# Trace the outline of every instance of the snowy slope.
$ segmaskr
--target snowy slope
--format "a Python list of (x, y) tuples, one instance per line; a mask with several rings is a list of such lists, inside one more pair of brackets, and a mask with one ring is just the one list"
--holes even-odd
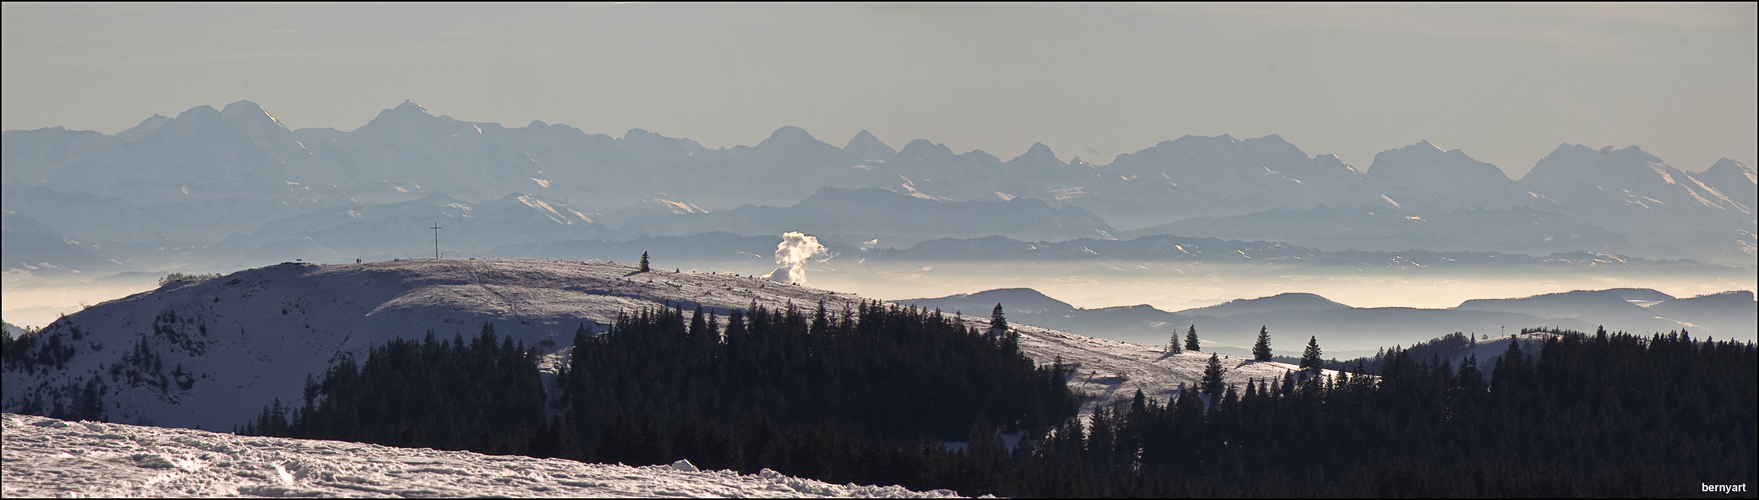
[(100, 497), (208, 497), (231, 496), (282, 497), (452, 497), (475, 496), (542, 497), (954, 497), (950, 489), (916, 493), (898, 486), (837, 485), (765, 471), (745, 476), (732, 471), (698, 471), (685, 460), (674, 464), (638, 467), (513, 456), (493, 456), (469, 452), (400, 448), (336, 441), (249, 437), (203, 431), (87, 422), (70, 422), (33, 416), (7, 414), (0, 418), (4, 425), (4, 468), (0, 470), (0, 495), (7, 497), (95, 496)]
[[(1013, 314), (1022, 310), (1048, 312), (1048, 315), (1014, 314), (1009, 324), (1021, 334), (1020, 348), (1043, 367), (1059, 359), (1072, 370), (1068, 381), (1071, 389), (1090, 396), (1083, 401), (1082, 414), (1090, 413), (1096, 406), (1116, 399), (1132, 397), (1138, 388), (1147, 396), (1163, 401), (1177, 395), (1180, 385), (1193, 390), (1198, 386), (1211, 352), (1186, 352), (1176, 355), (1165, 354), (1164, 345), (1147, 345), (1081, 335), (1019, 323), (1039, 319), (1053, 319), (1073, 307), (1029, 289), (1011, 289), (948, 297), (934, 305), (946, 310), (960, 309), (978, 312), (988, 310), (983, 304), (1003, 303)], [(1224, 382), (1243, 389), (1249, 380), (1280, 379), (1285, 371), (1299, 371), (1298, 365), (1275, 362), (1258, 362), (1246, 357), (1219, 355), (1224, 371)], [(983, 330), (989, 327), (987, 318), (965, 317), (968, 324)], [(1101, 321), (1092, 321), (1088, 330), (1102, 330)], [(929, 302), (938, 299), (907, 299), (900, 303)], [(1328, 370), (1326, 376), (1336, 376), (1337, 372)]]
[(1474, 342), (1469, 346), (1451, 354), (1448, 359), (1450, 365), (1457, 368), (1467, 356), (1476, 356), (1481, 373), (1488, 375), (1495, 365), (1495, 360), (1507, 352), (1509, 342), (1514, 341), (1520, 342), (1522, 352), (1529, 358), (1536, 359), (1544, 343), (1551, 338), (1559, 337), (1558, 334), (1542, 332), (1512, 334), (1504, 337), (1481, 339)]
[[(57, 395), (70, 405), (73, 393), (95, 378), (109, 390), (103, 397), (110, 421), (163, 426), (231, 430), (277, 399), (287, 403), (299, 400), (307, 374), (319, 374), (344, 352), (363, 360), (366, 350), (395, 338), (421, 338), (431, 329), (441, 338), (476, 335), (484, 322), (493, 322), (498, 333), (539, 349), (550, 373), (565, 357), (574, 332), (582, 324), (601, 332), (619, 313), (680, 303), (688, 311), (698, 304), (721, 313), (757, 302), (773, 309), (791, 304), (809, 310), (822, 300), (832, 311), (854, 306), (861, 297), (740, 276), (655, 271), (643, 274), (621, 265), (527, 260), (447, 260), (396, 261), (351, 265), (285, 264), (243, 271), (203, 281), (173, 283), (159, 289), (92, 306), (43, 328), (42, 340), (59, 336), (72, 353), (60, 368), (7, 365), (0, 410), (18, 412), (29, 398), (43, 396), (45, 412)], [(1094, 338), (1020, 325), (1022, 350), (1043, 365), (1059, 357), (1081, 373), (1069, 381), (1073, 387), (1099, 397), (1129, 396), (1137, 386), (1161, 399), (1173, 393), (1180, 383), (1193, 387), (1201, 374), (1208, 355), (1195, 353), (1163, 358), (1158, 348)], [(1278, 377), (1292, 366), (1223, 357), (1229, 383), (1244, 385), (1248, 378)], [(128, 361), (138, 348), (160, 357), (158, 368)], [(967, 318), (976, 327), (987, 328), (986, 320)]]
[[(1060, 357), (1064, 364), (1073, 368), (1069, 382), (1071, 389), (1091, 396), (1083, 401), (1082, 414), (1089, 413), (1098, 405), (1117, 399), (1132, 397), (1138, 388), (1147, 396), (1163, 401), (1177, 394), (1180, 386), (1194, 390), (1200, 381), (1211, 353), (1188, 351), (1175, 355), (1165, 353), (1161, 347), (1144, 345), (1090, 337), (1030, 326), (1010, 324), (1021, 333), (1020, 345), (1023, 351), (1042, 365), (1047, 365)], [(1281, 378), (1286, 371), (1298, 371), (1299, 367), (1288, 363), (1254, 361), (1250, 358), (1220, 355), (1224, 382), (1242, 389), (1253, 378), (1261, 382)], [(987, 327), (987, 320), (967, 320), (979, 326)], [(1323, 375), (1336, 377), (1337, 371), (1326, 370)]]
[[(657, 271), (641, 274), (626, 266), (569, 262), (447, 259), (382, 262), (357, 265), (284, 264), (248, 270), (206, 281), (173, 283), (159, 289), (96, 305), (44, 327), (44, 339), (59, 335), (74, 352), (61, 368), (23, 372), (8, 365), (0, 408), (17, 412), (30, 394), (54, 395), (98, 377), (109, 387), (110, 421), (179, 427), (231, 429), (277, 399), (287, 403), (299, 399), (306, 374), (321, 373), (342, 352), (364, 360), (367, 349), (395, 338), (419, 339), (432, 329), (442, 339), (476, 335), (485, 322), (493, 322), (498, 333), (547, 352), (569, 345), (577, 328), (583, 324), (601, 331), (620, 313), (681, 302), (687, 311), (697, 304), (721, 310), (747, 307), (753, 301), (774, 309), (791, 303), (809, 309), (820, 300), (837, 309), (860, 300), (854, 296), (742, 277)], [(124, 360), (139, 344), (160, 357), (160, 366), (141, 368)], [(138, 380), (129, 380), (129, 369), (142, 373)]]

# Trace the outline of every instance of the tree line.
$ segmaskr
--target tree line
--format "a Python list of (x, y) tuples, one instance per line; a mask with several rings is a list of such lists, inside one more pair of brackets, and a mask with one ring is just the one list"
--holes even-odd
[(1694, 494), (1700, 484), (1753, 484), (1759, 455), (1755, 434), (1759, 399), (1753, 374), (1759, 369), (1759, 353), (1751, 343), (1697, 341), (1682, 333), (1652, 336), (1558, 331), (1530, 358), (1516, 341), (1497, 359), (1486, 382), (1472, 357), (1456, 369), (1439, 356), (1421, 361), (1399, 348), (1388, 352), (1381, 377), (1343, 375), (1336, 378), (1290, 373), (1280, 380), (1256, 381), (1209, 398), (1188, 391), (1164, 403), (1139, 395), (1058, 427), (1040, 448), (1018, 461), (1027, 471), (1005, 495), (1094, 496), (1675, 496)]
[[(863, 303), (854, 311), (747, 308), (719, 316), (672, 308), (624, 314), (601, 335), (582, 327), (575, 337), (574, 361), (558, 381), (559, 397), (546, 401), (531, 351), (494, 336), (490, 325), (473, 342), (411, 342), (376, 350), (362, 366), (345, 359), (312, 386), (299, 408), (268, 408), (245, 432), (644, 464), (687, 458), (705, 468), (753, 472), (761, 468), (834, 482), (902, 485), (916, 489), (949, 488), (968, 495), (1039, 496), (1677, 496), (1706, 484), (1759, 484), (1759, 352), (1752, 343), (1699, 341), (1681, 333), (1649, 336), (1558, 331), (1531, 356), (1515, 341), (1484, 375), (1473, 357), (1455, 367), (1438, 355), (1423, 360), (1398, 347), (1383, 354), (1378, 376), (1287, 373), (1283, 378), (1186, 392), (1164, 401), (1138, 394), (1078, 419), (1062, 366), (1038, 367), (1020, 354), (1013, 333), (969, 329), (935, 311)], [(404, 380), (423, 402), (390, 393), (395, 384), (378, 380)]]
[[(713, 312), (653, 309), (620, 315), (604, 334), (582, 326), (575, 333), (572, 361), (551, 387), (558, 397), (546, 401), (531, 349), (497, 336), (490, 324), (472, 341), (396, 341), (370, 351), (364, 364), (345, 357), (307, 388), (304, 402), (272, 405), (236, 431), (247, 434), (332, 439), (645, 465), (687, 458), (701, 467), (754, 473), (764, 468), (834, 482), (972, 489), (970, 479), (993, 466), (968, 451), (949, 450), (947, 443), (1012, 433), (1034, 437), (1075, 415), (1080, 400), (1067, 387), (1068, 371), (1059, 364), (1041, 368), (1019, 351), (1017, 333), (1001, 329), (977, 330), (939, 311), (864, 302), (843, 310), (751, 307), (731, 310), (724, 319)], [(980, 438), (971, 449), (1004, 456), (1002, 448)]]

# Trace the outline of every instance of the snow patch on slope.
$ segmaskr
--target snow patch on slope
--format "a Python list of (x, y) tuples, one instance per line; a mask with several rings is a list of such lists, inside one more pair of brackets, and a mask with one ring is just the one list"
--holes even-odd
[(197, 430), (148, 427), (84, 421), (70, 422), (35, 416), (7, 414), (0, 418), (4, 426), (4, 468), (0, 470), (0, 493), (9, 498), (76, 496), (117, 497), (209, 497), (232, 496), (283, 497), (453, 497), (476, 496), (540, 497), (801, 497), (934, 498), (957, 497), (951, 490), (913, 491), (897, 486), (840, 485), (782, 475), (766, 469), (746, 476), (730, 470), (700, 471), (684, 459), (674, 464), (638, 467), (513, 456), (495, 456), (463, 451), (399, 448), (350, 442), (241, 436)]

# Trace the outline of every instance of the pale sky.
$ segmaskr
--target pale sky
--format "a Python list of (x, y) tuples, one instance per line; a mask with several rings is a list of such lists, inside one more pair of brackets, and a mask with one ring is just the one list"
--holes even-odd
[(1685, 171), (1701, 171), (1722, 156), (1753, 165), (1759, 140), (1756, 4), (974, 4), (24, 4), (4, 3), (0, 129), (59, 126), (116, 133), (150, 116), (245, 99), (257, 102), (290, 127), (358, 128), (383, 110), (410, 98), (435, 114), (518, 127), (537, 119), (619, 137), (631, 127), (696, 140), (709, 147), (754, 145), (782, 125), (801, 126), (820, 140), (840, 147), (864, 127), (896, 149), (916, 137), (1011, 159), (1039, 141), (1066, 160), (1075, 155), (1096, 163), (1185, 135), (1281, 136), (1310, 154), (1336, 153), (1346, 162), (1367, 169), (1375, 153), (1425, 140), (1497, 165), (1516, 178), (1561, 143), (1641, 147)]

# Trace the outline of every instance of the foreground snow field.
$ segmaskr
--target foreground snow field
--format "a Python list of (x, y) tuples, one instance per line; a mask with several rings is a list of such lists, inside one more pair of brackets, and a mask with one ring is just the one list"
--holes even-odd
[(742, 475), (732, 471), (697, 471), (685, 461), (669, 466), (636, 467), (512, 456), (493, 456), (469, 452), (398, 448), (348, 442), (239, 436), (205, 431), (90, 422), (68, 422), (35, 416), (4, 414), (3, 466), (0, 470), (0, 495), (8, 498), (76, 496), (115, 497), (205, 497), (228, 496), (285, 497), (449, 497), (472, 496), (557, 497), (875, 497), (896, 498), (955, 497), (949, 489), (918, 492), (895, 486), (838, 485), (782, 475), (766, 469), (758, 474)]

